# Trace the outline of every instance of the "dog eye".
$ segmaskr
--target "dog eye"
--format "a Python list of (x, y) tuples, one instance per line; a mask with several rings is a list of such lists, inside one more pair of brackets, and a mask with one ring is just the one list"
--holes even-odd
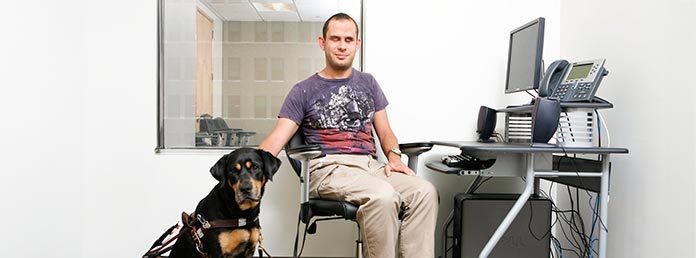
[(252, 169), (259, 169), (259, 166), (258, 165), (254, 165), (253, 164)]

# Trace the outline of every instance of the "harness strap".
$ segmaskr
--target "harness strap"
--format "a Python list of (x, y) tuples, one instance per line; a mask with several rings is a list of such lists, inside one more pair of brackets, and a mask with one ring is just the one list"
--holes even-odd
[(243, 218), (227, 220), (218, 220), (208, 221), (199, 214), (195, 214), (187, 215), (182, 214), (182, 221), (184, 218), (192, 223), (194, 226), (196, 222), (200, 223), (201, 227), (206, 230), (218, 228), (227, 228), (242, 227), (247, 225), (258, 221), (258, 217), (251, 221), (247, 221), (247, 219)]
[(264, 257), (263, 254), (265, 254), (268, 256), (266, 257), (272, 258), (272, 257), (267, 251), (263, 245), (262, 242), (263, 238), (261, 233), (260, 232), (258, 243), (258, 255), (260, 258)]
[[(241, 227), (246, 225), (248, 224), (245, 218), (239, 218), (241, 219), (225, 220), (219, 220), (211, 221), (209, 222), (210, 228), (222, 228), (237, 227)], [(254, 222), (259, 219), (258, 218), (253, 221), (251, 222)]]
[[(142, 257), (145, 258), (151, 258), (158, 257), (163, 254), (169, 251), (173, 248), (173, 242), (180, 237), (183, 232), (184, 232), (181, 228), (178, 223), (171, 227), (159, 238), (155, 241), (151, 247)], [(172, 235), (174, 236), (165, 241), (166, 237)], [(177, 230), (179, 231), (176, 234), (172, 231)]]
[[(258, 220), (257, 216), (253, 221), (249, 222), (244, 218), (228, 220), (220, 220), (208, 221), (199, 214), (191, 213), (193, 214), (189, 215), (182, 211), (182, 221), (185, 227), (187, 227), (196, 245), (196, 249), (202, 257), (207, 258), (208, 256), (204, 249), (202, 241), (203, 237), (207, 231), (211, 229), (222, 228), (231, 228), (242, 227), (252, 223), (256, 223)], [(197, 223), (201, 225), (200, 227), (196, 227)]]
[(204, 250), (202, 240), (201, 240), (204, 235), (202, 228), (196, 228), (196, 221), (194, 218), (195, 213), (190, 215), (185, 212), (182, 212), (182, 221), (184, 225), (188, 230), (190, 235), (194, 241), (196, 248), (197, 252), (204, 258), (208, 257), (207, 253)]

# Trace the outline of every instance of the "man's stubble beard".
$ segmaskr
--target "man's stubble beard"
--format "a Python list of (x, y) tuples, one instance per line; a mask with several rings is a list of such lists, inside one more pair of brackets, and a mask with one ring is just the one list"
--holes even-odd
[(352, 68), (352, 64), (354, 60), (354, 56), (351, 57), (347, 62), (345, 65), (345, 66), (335, 62), (333, 60), (330, 53), (326, 53), (325, 56), (325, 57), (327, 61), (327, 65), (331, 67), (333, 70), (340, 71), (344, 71), (348, 70)]

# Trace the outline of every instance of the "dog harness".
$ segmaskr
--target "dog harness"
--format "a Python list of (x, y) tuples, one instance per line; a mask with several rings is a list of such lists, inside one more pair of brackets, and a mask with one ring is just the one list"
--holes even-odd
[[(194, 241), (198, 253), (204, 258), (208, 258), (208, 254), (204, 251), (202, 239), (209, 230), (219, 228), (239, 228), (248, 225), (258, 223), (258, 216), (250, 221), (244, 218), (225, 220), (220, 220), (208, 221), (199, 214), (194, 213), (190, 215), (185, 212), (182, 212), (182, 218), (181, 222), (169, 228), (152, 246), (150, 250), (143, 255), (143, 258), (152, 258), (157, 257), (171, 250), (176, 239), (177, 239), (184, 233), (188, 233)], [(261, 236), (259, 239), (259, 257), (262, 257), (262, 251), (269, 257), (271, 257), (261, 244)], [(173, 236), (171, 237), (167, 239), (167, 236)]]
[(184, 212), (182, 214), (182, 221), (187, 228), (195, 243), (197, 251), (200, 253), (203, 258), (209, 257), (203, 248), (202, 238), (208, 230), (218, 228), (234, 228), (243, 227), (249, 224), (255, 223), (259, 220), (257, 216), (252, 222), (247, 223), (247, 219), (243, 218), (228, 220), (222, 220), (208, 221), (203, 218), (200, 214), (193, 214), (189, 215)]

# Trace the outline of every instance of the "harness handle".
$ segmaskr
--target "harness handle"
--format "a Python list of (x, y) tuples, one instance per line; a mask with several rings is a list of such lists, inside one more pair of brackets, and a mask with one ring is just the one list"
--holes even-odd
[(156, 240), (151, 247), (142, 257), (145, 258), (153, 258), (158, 257), (165, 253), (169, 251), (173, 248), (173, 242), (181, 236), (184, 231), (180, 230), (175, 236), (168, 240), (164, 241), (167, 236), (171, 235), (174, 230), (180, 228), (178, 223), (169, 228), (165, 233)]

